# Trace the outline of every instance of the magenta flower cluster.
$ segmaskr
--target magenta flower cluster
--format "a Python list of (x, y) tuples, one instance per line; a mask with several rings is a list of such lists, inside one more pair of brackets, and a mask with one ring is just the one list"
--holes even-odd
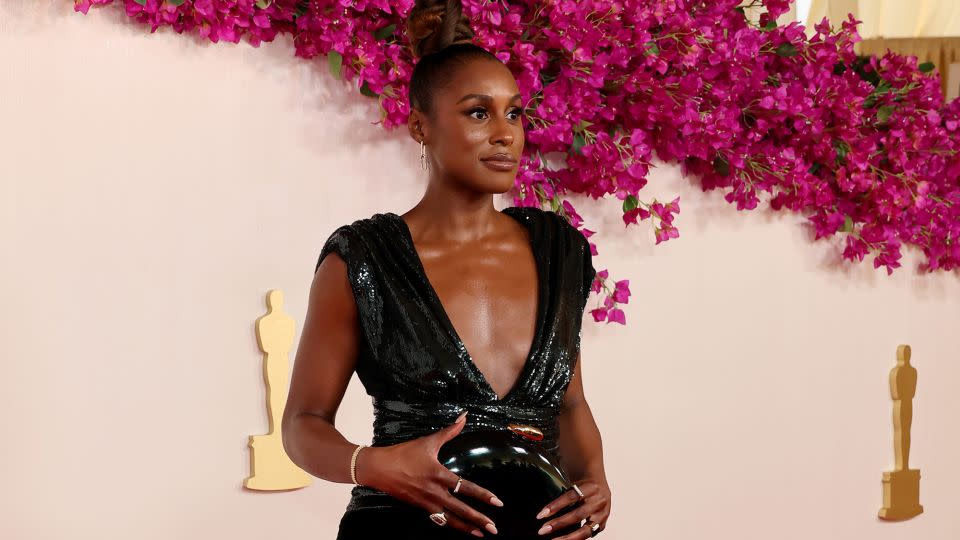
[[(549, 206), (580, 229), (583, 222), (565, 195), (580, 192), (596, 199), (612, 195), (620, 201), (625, 227), (650, 219), (658, 243), (680, 236), (673, 222), (680, 202), (641, 199), (653, 155), (700, 179), (704, 190), (720, 189), (738, 210), (755, 209), (762, 201), (774, 208), (802, 213), (818, 238), (839, 236), (844, 243), (843, 257), (854, 262), (869, 256), (889, 273), (898, 267), (903, 244), (920, 248), (926, 257), (920, 270), (956, 270), (960, 265), (960, 135), (960, 102), (945, 103), (933, 67), (896, 54), (858, 58), (852, 47), (859, 38), (853, 16), (835, 28), (824, 18), (810, 38), (798, 22), (778, 27), (774, 19), (789, 9), (789, 0), (754, 0), (765, 9), (758, 22), (750, 22), (739, 0), (462, 0), (476, 32), (475, 43), (491, 51), (511, 68), (525, 97), (526, 152), (517, 176), (515, 205)], [(361, 93), (378, 100), (384, 128), (406, 124), (406, 86), (413, 64), (402, 24), (414, 1), (408, 0), (123, 0), (128, 15), (156, 30), (167, 25), (177, 32), (194, 32), (215, 42), (245, 39), (255, 46), (281, 33), (292, 34), (297, 56), (309, 59), (324, 55), (335, 75), (355, 82)], [(599, 271), (591, 289), (605, 297), (591, 313), (596, 321), (626, 323), (620, 306), (630, 298), (628, 279), (610, 283), (606, 269)], [(114, 0), (75, 0), (76, 10), (86, 13), (92, 4), (109, 4)], [(588, 239), (595, 231), (581, 228)]]

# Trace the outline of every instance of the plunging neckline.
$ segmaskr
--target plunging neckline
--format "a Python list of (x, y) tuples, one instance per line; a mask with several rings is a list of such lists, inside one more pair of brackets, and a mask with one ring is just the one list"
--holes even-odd
[(537, 245), (537, 239), (533, 228), (513, 213), (517, 207), (508, 207), (498, 212), (510, 217), (525, 227), (528, 232), (528, 244), (532, 252), (536, 268), (538, 292), (535, 327), (531, 345), (519, 374), (512, 386), (502, 397), (498, 396), (486, 377), (476, 364), (472, 355), (468, 350), (454, 326), (435, 289), (427, 276), (424, 266), (415, 246), (409, 226), (401, 216), (392, 212), (385, 213), (395, 219), (403, 233), (412, 259), (419, 275), (422, 279), (435, 313), (447, 332), (449, 337), (466, 360), (466, 366), (482, 384), (495, 403), (504, 403), (524, 386), (534, 365), (533, 358), (539, 348), (542, 333), (546, 303), (549, 299), (545, 285), (545, 269)]

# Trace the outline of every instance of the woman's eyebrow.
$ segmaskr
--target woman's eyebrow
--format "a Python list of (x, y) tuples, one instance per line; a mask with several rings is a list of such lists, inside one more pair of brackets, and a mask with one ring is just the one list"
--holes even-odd
[[(484, 102), (488, 102), (492, 101), (492, 97), (488, 95), (482, 94), (475, 94), (471, 93), (473, 94), (468, 94), (462, 97), (457, 103), (458, 104), (464, 101), (472, 98), (477, 99)], [(517, 93), (509, 99), (513, 101), (521, 98), (521, 94)]]

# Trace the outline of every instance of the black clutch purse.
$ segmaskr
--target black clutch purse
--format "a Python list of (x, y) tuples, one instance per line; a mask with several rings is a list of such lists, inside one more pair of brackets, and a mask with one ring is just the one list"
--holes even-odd
[(504, 507), (499, 507), (478, 499), (457, 493), (456, 497), (493, 520), (498, 530), (498, 535), (485, 535), (503, 540), (531, 540), (561, 536), (579, 528), (579, 522), (542, 536), (536, 533), (545, 522), (579, 504), (578, 502), (545, 518), (536, 519), (536, 513), (564, 492), (572, 488), (572, 483), (560, 464), (537, 440), (538, 429), (527, 426), (511, 425), (509, 430), (481, 430), (462, 433), (444, 444), (438, 452), (438, 461), (453, 472), (491, 491), (503, 501)]

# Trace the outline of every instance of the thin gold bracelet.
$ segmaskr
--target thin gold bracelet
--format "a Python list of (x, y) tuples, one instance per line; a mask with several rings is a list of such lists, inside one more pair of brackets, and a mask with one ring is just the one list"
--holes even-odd
[(360, 485), (357, 481), (355, 476), (356, 472), (356, 461), (359, 451), (363, 448), (367, 447), (366, 445), (360, 444), (353, 452), (351, 459), (350, 470), (351, 475), (351, 479), (355, 485)]

